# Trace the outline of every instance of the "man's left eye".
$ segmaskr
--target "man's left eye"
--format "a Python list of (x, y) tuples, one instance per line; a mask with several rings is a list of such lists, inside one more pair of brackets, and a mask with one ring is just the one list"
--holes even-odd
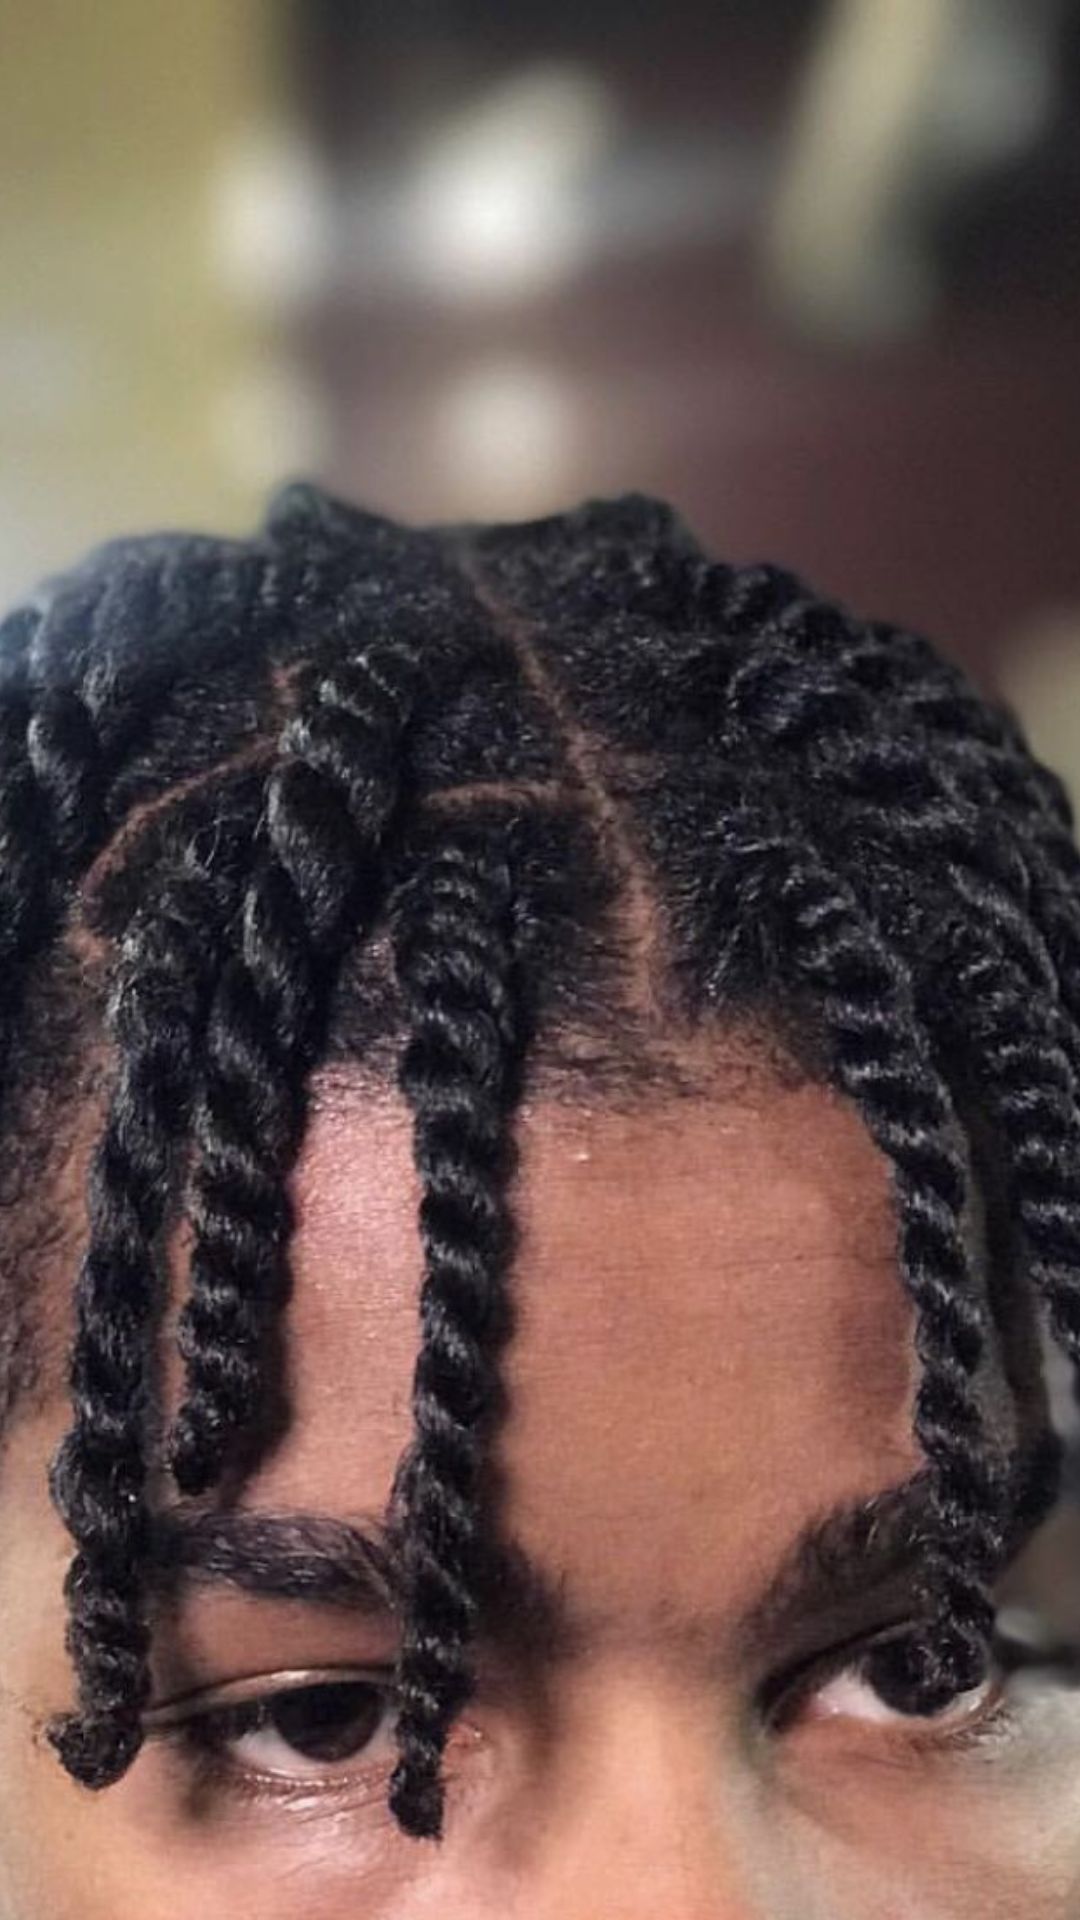
[(899, 1729), (916, 1727), (953, 1732), (984, 1720), (1001, 1698), (1002, 1678), (992, 1670), (977, 1687), (959, 1693), (936, 1714), (910, 1714), (888, 1704), (874, 1685), (867, 1656), (863, 1655), (839, 1669), (815, 1688), (808, 1688), (802, 1697), (791, 1724), (845, 1719), (865, 1725)]
[(845, 1728), (900, 1735), (935, 1745), (955, 1745), (1005, 1727), (1012, 1711), (1011, 1670), (1005, 1644), (995, 1638), (985, 1676), (976, 1686), (957, 1692), (936, 1712), (909, 1710), (888, 1697), (881, 1658), (912, 1630), (907, 1624), (845, 1643), (802, 1662), (798, 1668), (778, 1677), (761, 1698), (760, 1710), (773, 1733), (786, 1734), (833, 1728), (839, 1735)]

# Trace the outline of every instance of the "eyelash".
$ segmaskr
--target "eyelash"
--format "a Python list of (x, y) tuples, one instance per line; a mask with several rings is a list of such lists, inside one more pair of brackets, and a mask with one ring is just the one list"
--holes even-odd
[[(366, 1687), (382, 1701), (384, 1715), (392, 1706), (394, 1690), (392, 1669), (332, 1669), (303, 1673), (293, 1685), (271, 1684), (252, 1694), (223, 1687), (202, 1706), (194, 1698), (189, 1709), (182, 1706), (157, 1725), (151, 1715), (147, 1734), (178, 1754), (200, 1784), (248, 1801), (294, 1802), (321, 1794), (347, 1791), (355, 1797), (371, 1792), (373, 1799), (383, 1796), (387, 1766), (384, 1760), (365, 1762), (362, 1754), (349, 1764), (349, 1771), (291, 1777), (244, 1765), (229, 1757), (228, 1744), (258, 1729), (259, 1717), (283, 1701), (319, 1686)], [(251, 1723), (246, 1729), (236, 1723), (248, 1715)]]
[[(762, 1716), (773, 1731), (783, 1733), (791, 1727), (800, 1708), (820, 1689), (849, 1669), (865, 1668), (874, 1652), (910, 1631), (915, 1623), (907, 1621), (881, 1629), (878, 1633), (848, 1641), (805, 1663), (768, 1688), (762, 1706)], [(896, 1722), (907, 1752), (915, 1756), (958, 1755), (1007, 1738), (1016, 1724), (1016, 1707), (1008, 1692), (1009, 1675), (1000, 1659), (1002, 1643), (995, 1638), (991, 1648), (990, 1672), (998, 1671), (1001, 1677), (998, 1699), (985, 1713), (978, 1713), (952, 1727), (938, 1725), (935, 1721), (912, 1716), (909, 1723)]]
[[(385, 1759), (367, 1761), (361, 1753), (347, 1771), (288, 1778), (239, 1763), (228, 1755), (225, 1727), (233, 1720), (231, 1739), (244, 1737), (235, 1730), (237, 1717), (250, 1712), (252, 1731), (258, 1726), (257, 1716), (288, 1697), (320, 1684), (367, 1686), (382, 1700), (385, 1712), (393, 1707), (393, 1674), (388, 1670), (348, 1670), (306, 1675), (293, 1686), (269, 1686), (262, 1692), (238, 1698), (223, 1691), (221, 1703), (194, 1707), (171, 1722), (148, 1729), (151, 1735), (179, 1752), (201, 1783), (247, 1801), (286, 1803), (334, 1793), (377, 1800), (383, 1796), (387, 1767)], [(781, 1735), (790, 1729), (800, 1708), (820, 1689), (848, 1669), (864, 1664), (876, 1649), (906, 1629), (895, 1625), (876, 1634), (840, 1645), (777, 1681), (759, 1705), (763, 1721), (772, 1732)], [(976, 1751), (1009, 1738), (1018, 1717), (1008, 1689), (1009, 1674), (1003, 1671), (1000, 1697), (987, 1711), (949, 1728), (915, 1718), (901, 1730), (905, 1751), (913, 1756), (954, 1756)]]

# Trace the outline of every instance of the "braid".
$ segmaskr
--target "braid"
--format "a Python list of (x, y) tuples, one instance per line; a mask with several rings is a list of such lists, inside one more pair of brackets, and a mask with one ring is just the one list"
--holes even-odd
[(76, 870), (87, 846), (96, 841), (102, 829), (103, 772), (96, 730), (88, 708), (78, 693), (69, 688), (47, 689), (36, 707), (27, 730), (28, 758), (36, 779), (50, 809), (53, 840), (65, 869)]
[(24, 693), (6, 688), (0, 696), (0, 753), (3, 770), (0, 779), (0, 977), (2, 996), (4, 1055), (9, 1055), (11, 1029), (18, 1010), (23, 966), (47, 941), (56, 921), (58, 906), (54, 861), (49, 844), (49, 816), (27, 752), (27, 730), (33, 712)]
[(172, 1469), (182, 1491), (200, 1493), (220, 1477), (231, 1441), (275, 1416), (269, 1401), (268, 1347), (284, 1298), (284, 1258), (292, 1220), (285, 1184), (299, 1145), (304, 1123), (304, 1076), (318, 1049), (337, 963), (351, 934), (369, 924), (379, 900), (379, 850), (397, 802), (401, 737), (415, 698), (418, 664), (415, 649), (394, 636), (379, 644), (368, 640), (345, 661), (329, 662), (303, 676), (298, 711), (284, 729), (281, 760), (269, 777), (265, 824), (242, 911), (239, 949), (224, 968), (208, 1026), (204, 1082), (195, 1128), (197, 1155), (190, 1202), (194, 1237), (190, 1297), (181, 1320), (181, 1344), (187, 1368), (187, 1394), (169, 1442)]
[(136, 918), (123, 941), (107, 1014), (119, 1064), (104, 1133), (94, 1159), (89, 1190), (90, 1242), (76, 1288), (76, 1328), (71, 1377), (75, 1419), (53, 1465), (52, 1495), (79, 1549), (68, 1573), (69, 1645), (79, 1682), (79, 1709), (52, 1729), (54, 1742), (66, 1768), (87, 1786), (106, 1786), (125, 1770), (141, 1742), (140, 1716), (147, 1696), (148, 1633), (143, 1610), (140, 1571), (146, 1540), (146, 1440), (150, 1343), (161, 1301), (159, 1237), (166, 1218), (174, 1155), (187, 1119), (219, 899), (211, 876), (189, 859)]
[[(121, 1776), (141, 1743), (141, 1710), (146, 1697), (148, 1639), (139, 1572), (144, 1546), (149, 1347), (160, 1302), (158, 1238), (168, 1207), (172, 1161), (186, 1122), (200, 1019), (213, 963), (222, 898), (216, 868), (231, 837), (219, 816), (205, 863), (193, 833), (137, 913), (128, 917), (106, 1009), (106, 1028), (117, 1049), (118, 1065), (104, 1133), (92, 1163), (88, 1194), (90, 1241), (75, 1291), (75, 1332), (70, 1372), (75, 1421), (53, 1464), (50, 1489), (78, 1549), (67, 1576), (68, 1643), (78, 1682), (78, 1710), (55, 1722), (50, 1735), (66, 1768), (86, 1785), (100, 1787)], [(4, 685), (0, 700), (0, 841), (2, 853), (5, 1037), (10, 1048), (24, 967), (59, 929), (72, 885), (122, 817), (119, 789), (124, 755), (137, 740), (148, 691), (117, 663), (125, 635), (102, 615), (130, 586), (129, 571), (93, 563), (37, 606), (12, 616), (0, 637)], [(141, 553), (133, 566), (151, 610), (169, 595), (160, 578), (162, 555)], [(186, 660), (167, 656), (155, 679), (159, 702)], [(182, 569), (188, 544), (172, 543)]]
[(1054, 1013), (1031, 994), (1027, 981), (1008, 960), (969, 928), (960, 928), (946, 942), (942, 964), (948, 966), (953, 993), (940, 999), (939, 1019), (945, 1033), (962, 1048), (968, 1072), (980, 1088), (1008, 1149), (1008, 1174), (1017, 1218), (1029, 1253), (1030, 1277), (1040, 1297), (1045, 1301), (1057, 1339), (1076, 1371), (1080, 1371), (1080, 1124), (1076, 1082), (1071, 1062), (1059, 1043)]
[[(1049, 1304), (1059, 1340), (1076, 1361), (1080, 1328), (1080, 1191), (1071, 1172), (1077, 1148), (1076, 1074), (1080, 1044), (1075, 1018), (1077, 973), (1064, 1009), (1058, 1004), (1059, 974), (1044, 917), (1048, 895), (1058, 909), (1056, 951), (1066, 934), (1076, 950), (1077, 906), (1047, 874), (1046, 844), (1069, 847), (1058, 868), (1076, 858), (1050, 794), (1029, 779), (1008, 780), (1007, 770), (1022, 765), (1016, 734), (972, 697), (953, 691), (929, 701), (924, 642), (897, 647), (909, 691), (917, 663), (921, 718), (946, 719), (951, 732), (973, 716), (957, 778), (940, 743), (927, 742), (910, 726), (915, 703), (902, 709), (897, 734), (843, 673), (843, 647), (806, 668), (774, 638), (763, 660), (753, 656), (732, 678), (729, 725), (766, 724), (770, 740), (804, 752), (807, 771), (826, 797), (815, 817), (820, 845), (833, 847), (840, 869), (856, 873), (867, 891), (866, 852), (872, 846), (880, 862), (867, 890), (911, 960), (909, 990), (937, 1038), (952, 1044), (966, 1024), (968, 1073), (979, 1077), (1009, 1152), (1013, 1204), (1036, 1255), (1032, 1279)], [(951, 1537), (955, 1548), (937, 1568), (940, 1614), (950, 1622), (945, 1664), (927, 1643), (913, 1664), (911, 1647), (890, 1662), (897, 1689), (944, 1702), (960, 1674), (975, 1672), (991, 1615), (987, 1587), (1002, 1561), (1005, 1491), (997, 1467), (987, 1459), (977, 1419), (974, 1330), (924, 1312), (919, 1346), (925, 1372), (915, 1422), (923, 1451), (945, 1469), (938, 1484), (954, 1492), (938, 1505), (937, 1550)], [(954, 957), (927, 979), (925, 953), (934, 944), (936, 905), (914, 898), (913, 877), (925, 871), (946, 882), (949, 900), (962, 903), (966, 937), (976, 957), (962, 968)], [(955, 1259), (962, 1247), (953, 1228), (943, 1244), (939, 1222), (927, 1249), (939, 1269), (943, 1254), (951, 1296), (941, 1294), (935, 1311), (970, 1318), (969, 1285)], [(800, 601), (785, 608), (783, 628), (804, 649), (846, 628), (839, 613)], [(1001, 813), (1003, 790), (1019, 800), (1034, 837)], [(896, 1157), (896, 1151), (863, 1095), (859, 1100), (874, 1135)], [(859, 653), (862, 668), (881, 662), (881, 633)], [(930, 1333), (936, 1335), (949, 1371), (936, 1379)], [(910, 1257), (906, 1272), (926, 1290)]]
[(977, 697), (958, 669), (941, 659), (926, 642), (875, 622), (862, 627), (846, 620), (837, 657), (845, 672), (877, 697), (887, 694), (900, 701), (902, 713), (924, 729), (935, 766), (949, 769), (953, 784), (975, 810), (975, 845), (1010, 841), (1023, 864), (1030, 897), (1020, 902), (1013, 921), (1013, 937), (1030, 941), (1034, 926), (1039, 927), (1068, 1016), (1059, 1026), (1059, 1039), (1076, 1073), (1080, 1066), (1080, 856), (1072, 837), (1073, 809), (1061, 780), (1031, 758), (1020, 730), (1007, 712)]
[[(899, 659), (910, 666), (901, 683), (911, 692), (910, 657), (919, 661), (919, 699), (900, 708), (899, 723), (878, 708), (863, 685), (868, 663), (880, 661), (884, 644), (880, 630), (872, 643), (850, 645), (850, 624), (835, 610), (802, 600), (787, 605), (782, 619), (787, 645), (773, 641), (762, 656), (754, 651), (731, 678), (726, 726), (732, 742), (754, 731), (799, 758), (809, 783), (809, 806), (819, 842), (831, 850), (838, 866), (866, 889), (868, 854), (875, 862), (868, 885), (878, 909), (917, 970), (937, 914), (914, 889), (911, 876), (931, 872), (948, 902), (963, 901), (972, 922), (992, 929), (994, 939), (1053, 1017), (1057, 1043), (1080, 1073), (1080, 901), (1060, 885), (1061, 852), (1051, 862), (1046, 847), (1063, 841), (1075, 861), (1077, 852), (1057, 821), (1049, 819), (1030, 778), (1020, 782), (1027, 833), (1003, 806), (1004, 768), (1022, 766), (1011, 728), (973, 698), (950, 691), (955, 669), (938, 668), (949, 694), (930, 702), (924, 644), (900, 635)], [(915, 730), (914, 715), (940, 717), (943, 708), (950, 723), (944, 741)], [(953, 752), (955, 730), (975, 710), (965, 748), (980, 748), (978, 763)], [(987, 771), (985, 735), (994, 741), (996, 774)], [(812, 651), (839, 635), (840, 643), (824, 658)], [(861, 672), (848, 677), (853, 657)]]
[(504, 1282), (512, 1250), (505, 1192), (512, 1165), (508, 1127), (518, 1035), (510, 925), (512, 885), (506, 858), (475, 835), (460, 831), (439, 843), (394, 904), (395, 961), (410, 1013), (411, 1034), (400, 1069), (400, 1083), (415, 1115), (415, 1156), (423, 1187), (420, 1218), (426, 1268), (421, 1301), (421, 1345), (414, 1383), (415, 1446), (402, 1472), (407, 1583), (406, 1627), (399, 1669), (399, 1762), (391, 1786), (391, 1805), (404, 1830), (417, 1836), (438, 1837), (442, 1820), (441, 1758), (449, 1727), (472, 1689), (469, 1649), (477, 1619), (478, 1494), (484, 1447), (498, 1404), (497, 1353), (508, 1332)]
[(93, 849), (101, 829), (97, 738), (84, 705), (70, 690), (38, 692), (27, 683), (26, 660), (42, 618), (37, 609), (20, 608), (0, 626), (0, 656), (5, 674), (0, 694), (0, 854), (0, 1032), (5, 1060), (9, 1055), (11, 1030), (20, 1004), (23, 968), (53, 935), (63, 906), (63, 881)]
[[(924, 1589), (929, 1633), (906, 1647), (894, 1673), (895, 1689), (904, 1700), (917, 1699), (920, 1711), (934, 1711), (976, 1680), (985, 1664), (993, 1611), (987, 1588), (1002, 1563), (1004, 1514), (1001, 1470), (989, 1451), (974, 1381), (984, 1346), (987, 1310), (974, 1285), (963, 1233), (965, 1176), (952, 1105), (915, 1015), (910, 975), (868, 921), (846, 884), (826, 871), (808, 849), (784, 847), (783, 838), (770, 852), (781, 860), (776, 895), (781, 921), (779, 945), (799, 989), (810, 992), (819, 1009), (835, 1081), (860, 1109), (872, 1137), (893, 1164), (899, 1210), (901, 1269), (917, 1313), (916, 1346), (921, 1368), (914, 1418), (915, 1435), (931, 1470)], [(757, 867), (769, 841), (759, 837), (751, 853)]]

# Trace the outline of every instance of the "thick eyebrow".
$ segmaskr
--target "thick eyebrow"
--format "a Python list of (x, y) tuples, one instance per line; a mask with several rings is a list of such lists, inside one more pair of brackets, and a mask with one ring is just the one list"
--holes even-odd
[[(399, 1528), (382, 1517), (351, 1520), (304, 1512), (235, 1511), (209, 1515), (172, 1508), (155, 1515), (146, 1566), (152, 1592), (169, 1599), (196, 1588), (225, 1588), (258, 1598), (351, 1609), (371, 1617), (402, 1612), (404, 1556)], [(481, 1607), (487, 1635), (552, 1657), (576, 1644), (579, 1638), (559, 1583), (535, 1567), (517, 1547), (489, 1547), (478, 1567)]]
[(905, 1483), (835, 1509), (809, 1522), (743, 1616), (736, 1633), (738, 1656), (756, 1664), (777, 1653), (800, 1650), (800, 1641), (819, 1632), (823, 1621), (838, 1639), (859, 1630), (873, 1604), (893, 1595), (899, 1605), (912, 1600), (924, 1548), (925, 1528), (929, 1515), (928, 1482), (922, 1474)]
[(154, 1591), (172, 1594), (191, 1588), (222, 1586), (261, 1598), (349, 1608), (368, 1615), (395, 1613), (400, 1605), (400, 1553), (391, 1530), (383, 1520), (348, 1521), (324, 1515), (235, 1511), (221, 1514), (191, 1514), (170, 1510), (155, 1517), (148, 1569)]
[[(348, 1520), (328, 1515), (242, 1511), (209, 1514), (170, 1509), (155, 1517), (148, 1570), (153, 1589), (171, 1595), (188, 1588), (222, 1586), (262, 1598), (352, 1609), (369, 1616), (399, 1615), (403, 1603), (401, 1535), (385, 1517)], [(737, 1655), (756, 1663), (800, 1648), (800, 1642), (819, 1633), (823, 1621), (839, 1636), (860, 1630), (870, 1609), (887, 1595), (902, 1605), (913, 1597), (929, 1519), (929, 1480), (925, 1472), (900, 1485), (839, 1507), (810, 1521), (734, 1629)], [(489, 1550), (480, 1585), (485, 1634), (549, 1659), (572, 1653), (595, 1638), (603, 1623), (578, 1617), (564, 1579), (554, 1579), (513, 1544)], [(1035, 1451), (1014, 1478), (1015, 1523), (1007, 1558), (1014, 1558), (1041, 1516), (1035, 1508), (1025, 1520), (1025, 1474), (1034, 1480), (1044, 1470)], [(675, 1624), (669, 1618), (666, 1630), (699, 1637), (707, 1622)], [(724, 1633), (714, 1620), (710, 1638)]]
[[(901, 1484), (836, 1509), (808, 1523), (745, 1615), (738, 1631), (739, 1652), (756, 1659), (796, 1644), (824, 1620), (841, 1639), (846, 1628), (858, 1632), (869, 1610), (890, 1601), (902, 1611), (913, 1602), (932, 1522), (929, 1474), (924, 1470)], [(1054, 1441), (1049, 1435), (1012, 1462), (1011, 1521), (1006, 1526), (1002, 1574), (1018, 1556), (1042, 1518), (1040, 1485)]]
[[(238, 1512), (211, 1514), (164, 1513), (155, 1524), (150, 1576), (156, 1589), (172, 1594), (186, 1589), (222, 1586), (265, 1599), (350, 1608), (367, 1615), (396, 1614), (400, 1609), (400, 1552), (391, 1530), (381, 1521), (350, 1522), (326, 1515)], [(847, 1611), (862, 1613), (867, 1597), (918, 1563), (918, 1526), (926, 1511), (925, 1489), (916, 1481), (830, 1513), (807, 1527), (737, 1627), (738, 1651), (748, 1659), (791, 1646), (826, 1617), (838, 1623)], [(577, 1617), (570, 1597), (516, 1548), (492, 1557), (485, 1582), (483, 1609), (487, 1633), (552, 1658), (578, 1651), (604, 1630), (601, 1621)], [(688, 1627), (696, 1638), (702, 1624)]]

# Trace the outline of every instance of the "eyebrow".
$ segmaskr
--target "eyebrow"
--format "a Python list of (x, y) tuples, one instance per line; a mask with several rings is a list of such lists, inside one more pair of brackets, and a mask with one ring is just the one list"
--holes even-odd
[[(240, 1512), (189, 1515), (169, 1511), (156, 1521), (149, 1569), (155, 1590), (167, 1592), (222, 1587), (264, 1599), (350, 1609), (367, 1616), (395, 1614), (401, 1610), (402, 1558), (396, 1533), (382, 1520), (349, 1521), (324, 1515)], [(926, 1512), (925, 1493), (916, 1482), (834, 1511), (807, 1526), (740, 1623), (736, 1636), (744, 1654), (787, 1642), (806, 1622), (882, 1585), (918, 1559), (918, 1524)], [(483, 1579), (483, 1611), (488, 1633), (554, 1656), (575, 1650), (595, 1636), (600, 1623), (578, 1617), (562, 1588), (513, 1545), (491, 1554)]]
[(928, 1476), (919, 1474), (903, 1484), (838, 1507), (808, 1523), (743, 1616), (736, 1633), (737, 1654), (744, 1660), (758, 1662), (779, 1650), (799, 1652), (799, 1642), (825, 1620), (839, 1639), (863, 1626), (870, 1612), (889, 1598), (901, 1609), (914, 1601), (931, 1509)]
[(347, 1608), (372, 1616), (399, 1610), (401, 1590), (401, 1553), (393, 1530), (381, 1518), (353, 1522), (325, 1515), (239, 1511), (217, 1514), (192, 1514), (168, 1509), (154, 1519), (148, 1563), (149, 1580), (155, 1592), (171, 1594), (190, 1589), (223, 1587), (265, 1599)]
[[(156, 1517), (148, 1569), (153, 1589), (171, 1594), (199, 1588), (226, 1588), (263, 1599), (351, 1609), (370, 1618), (402, 1613), (403, 1557), (400, 1531), (385, 1518), (346, 1519), (302, 1512), (237, 1511), (196, 1515), (173, 1508)], [(931, 1513), (929, 1476), (923, 1471), (906, 1482), (812, 1518), (735, 1625), (736, 1657), (756, 1663), (794, 1648), (825, 1619), (841, 1636), (849, 1622), (853, 1634), (886, 1596), (911, 1604)], [(604, 1623), (578, 1614), (562, 1580), (537, 1567), (514, 1542), (489, 1550), (480, 1578), (484, 1637), (552, 1658), (573, 1653), (595, 1639)], [(668, 1617), (657, 1627), (674, 1637), (719, 1639), (707, 1620), (681, 1623)], [(1008, 1547), (1014, 1558), (1030, 1529), (1020, 1529)]]
[[(263, 1599), (348, 1609), (370, 1617), (402, 1613), (404, 1597), (404, 1551), (400, 1527), (381, 1516), (352, 1520), (303, 1512), (235, 1511), (210, 1515), (173, 1508), (158, 1514), (153, 1521), (146, 1573), (153, 1593), (170, 1598), (193, 1590), (223, 1588)], [(512, 1544), (484, 1550), (477, 1571), (481, 1609), (489, 1634), (554, 1655), (576, 1639), (560, 1584), (538, 1569)]]
[[(925, 1467), (904, 1483), (836, 1508), (808, 1523), (745, 1615), (737, 1632), (738, 1649), (745, 1658), (761, 1658), (796, 1644), (824, 1618), (841, 1639), (846, 1629), (857, 1633), (873, 1610), (889, 1603), (904, 1613), (913, 1606), (934, 1520), (931, 1475)], [(1000, 1573), (1004, 1574), (1022, 1551), (1045, 1515), (1043, 1484), (1059, 1445), (1049, 1432), (1017, 1452), (1010, 1465), (1011, 1486)]]

